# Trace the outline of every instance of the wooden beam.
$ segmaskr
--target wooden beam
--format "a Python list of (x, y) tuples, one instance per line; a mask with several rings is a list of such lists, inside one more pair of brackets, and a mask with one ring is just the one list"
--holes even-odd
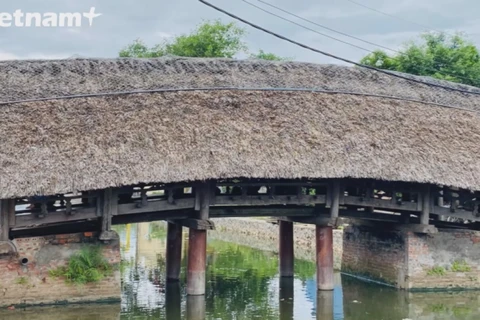
[(434, 214), (446, 216), (459, 218), (463, 219), (468, 220), (480, 221), (480, 218), (476, 216), (474, 212), (461, 209), (454, 210), (456, 211), (452, 213), (450, 207), (443, 207), (435, 206), (432, 213)]
[(16, 223), (13, 229), (28, 228), (34, 228), (43, 226), (47, 226), (53, 224), (63, 223), (87, 220), (98, 220), (99, 218), (96, 213), (95, 208), (80, 208), (76, 210), (76, 215), (68, 215), (63, 211), (59, 211), (51, 213), (44, 218), (40, 219), (33, 214), (19, 215), (16, 216)]
[(224, 195), (216, 196), (216, 200), (215, 205), (218, 206), (234, 205), (235, 206), (259, 206), (282, 205), (286, 205), (293, 204), (297, 205), (308, 204), (314, 205), (315, 204), (325, 204), (326, 200), (325, 195), (303, 195), (300, 197), (297, 195), (273, 195), (269, 194), (261, 195), (245, 195), (243, 196), (238, 196)]
[(131, 203), (118, 205), (118, 210), (116, 214), (120, 215), (141, 214), (151, 212), (167, 211), (176, 210), (193, 209), (195, 205), (195, 198), (193, 197), (191, 198), (177, 199), (174, 204), (168, 203), (168, 200), (149, 201), (147, 206), (138, 208), (135, 203)]
[(335, 226), (337, 218), (331, 218), (330, 216), (326, 215), (321, 215), (323, 216), (302, 217), (283, 217), (278, 220), (293, 222), (297, 223), (310, 224), (322, 226)]
[(167, 221), (173, 224), (181, 225), (180, 226), (192, 229), (199, 230), (215, 230), (215, 225), (213, 221), (209, 220), (189, 219), (170, 220)]
[(314, 215), (317, 211), (314, 207), (290, 207), (286, 208), (282, 207), (260, 207), (210, 207), (210, 217), (220, 218), (223, 217), (249, 217), (272, 216), (280, 217), (283, 216), (309, 216)]
[(401, 204), (390, 202), (392, 201), (365, 197), (367, 198), (352, 196), (346, 196), (344, 199), (344, 204), (349, 205), (367, 207), (371, 207), (377, 209), (384, 209), (404, 211), (408, 211), (417, 212), (417, 204), (410, 202), (405, 202)]
[(112, 224), (116, 225), (120, 224), (135, 223), (148, 222), (164, 220), (173, 219), (175, 220), (180, 219), (184, 219), (193, 218), (195, 213), (192, 207), (191, 209), (173, 210), (165, 211), (149, 212), (130, 214), (125, 214), (114, 216), (112, 220)]

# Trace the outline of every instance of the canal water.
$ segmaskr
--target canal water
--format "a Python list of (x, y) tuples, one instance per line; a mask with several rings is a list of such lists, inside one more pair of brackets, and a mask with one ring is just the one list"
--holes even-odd
[[(0, 319), (13, 320), (25, 319), (82, 320), (138, 319), (197, 320), (203, 319), (220, 320), (266, 319), (299, 320), (319, 319), (326, 320), (448, 320), (467, 320), (480, 319), (480, 296), (478, 292), (424, 293), (407, 293), (375, 284), (361, 281), (345, 275), (336, 274), (334, 292), (317, 293), (315, 281), (315, 263), (296, 259), (295, 266), (295, 278), (282, 281), (278, 276), (278, 257), (272, 252), (261, 251), (237, 244), (209, 239), (208, 252), (207, 294), (203, 297), (187, 298), (185, 292), (185, 283), (165, 285), (165, 262), (166, 228), (162, 223), (148, 223), (118, 227), (122, 246), (122, 305), (86, 305), (50, 308), (29, 308), (24, 310), (0, 311)], [(184, 264), (182, 274), (186, 273)]]

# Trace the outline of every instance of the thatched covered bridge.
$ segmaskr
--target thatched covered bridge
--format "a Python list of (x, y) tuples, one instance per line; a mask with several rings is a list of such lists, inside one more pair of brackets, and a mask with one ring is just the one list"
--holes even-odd
[(127, 59), (96, 60), (84, 59), (41, 61), (13, 61), (0, 63), (0, 166), (1, 240), (8, 241), (20, 237), (102, 229), (101, 239), (109, 241), (111, 224), (169, 219), (169, 278), (178, 278), (180, 245), (177, 235), (183, 226), (191, 229), (188, 292), (192, 294), (204, 293), (205, 246), (206, 230), (213, 227), (210, 217), (275, 216), (280, 218), (282, 275), (291, 275), (293, 268), (293, 244), (292, 221), (317, 224), (319, 289), (332, 289), (331, 227), (345, 223), (366, 225), (384, 230), (407, 230), (419, 233), (435, 233), (441, 228), (479, 230), (480, 152), (480, 89), (418, 77), (399, 78), (369, 70), (339, 66), (302, 63), (169, 58), (145, 60)]

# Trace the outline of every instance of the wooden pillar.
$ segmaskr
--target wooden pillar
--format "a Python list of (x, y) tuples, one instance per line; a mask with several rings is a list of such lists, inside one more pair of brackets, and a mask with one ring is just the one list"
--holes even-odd
[(281, 277), (294, 277), (294, 228), (293, 222), (279, 220), (279, 225), (279, 272)]
[[(189, 237), (187, 273), (187, 295), (205, 295), (205, 283), (206, 261), (206, 254), (207, 230), (198, 230), (190, 228), (189, 233)], [(200, 209), (197, 215), (199, 220), (207, 220), (209, 216), (210, 197), (211, 195), (210, 183), (206, 182), (198, 186), (197, 191), (199, 199), (199, 205)]]
[(333, 290), (334, 286), (333, 254), (333, 230), (331, 226), (324, 226), (316, 225), (316, 252), (317, 274), (317, 289), (326, 291)]
[(279, 302), (279, 311), (281, 320), (294, 320), (294, 281), (293, 277), (285, 277), (280, 279)]
[(340, 185), (340, 181), (336, 178), (333, 182), (332, 186), (331, 199), (331, 203), (330, 212), (331, 218), (338, 218), (339, 214), (340, 194), (341, 190)]
[(178, 281), (180, 277), (181, 262), (182, 254), (182, 226), (178, 224), (172, 223), (168, 223), (167, 239), (166, 258), (166, 275), (167, 281)]
[(317, 320), (334, 320), (334, 293), (331, 291), (318, 291), (317, 294), (316, 317)]
[(402, 211), (401, 216), (402, 223), (407, 224), (411, 223), (410, 222), (410, 214), (411, 216), (410, 212), (403, 212)]
[(0, 200), (0, 241), (8, 241), (9, 239), (9, 233), (10, 227), (9, 222), (9, 218), (10, 200)]
[(118, 207), (118, 193), (116, 189), (112, 188), (108, 188), (103, 191), (102, 201), (102, 225), (101, 229), (100, 240), (107, 241), (116, 238), (116, 234), (111, 231), (112, 221), (113, 216), (117, 215)]
[(430, 185), (426, 185), (423, 190), (422, 193), (422, 210), (420, 216), (420, 224), (427, 225), (429, 224), (430, 208), (431, 203), (430, 194)]

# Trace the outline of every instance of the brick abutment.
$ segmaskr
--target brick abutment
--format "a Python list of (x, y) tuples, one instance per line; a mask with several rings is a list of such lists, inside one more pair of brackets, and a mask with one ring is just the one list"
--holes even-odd
[[(66, 303), (107, 302), (120, 301), (121, 288), (120, 281), (120, 248), (118, 239), (105, 243), (98, 241), (98, 233), (82, 233), (14, 239), (10, 244), (11, 249), (9, 253), (0, 255), (0, 272), (1, 276), (0, 291), (0, 306), (43, 305), (62, 304)], [(76, 255), (86, 247), (97, 248), (104, 260), (112, 269), (99, 281), (83, 284), (69, 283), (65, 277), (52, 274), (56, 270), (67, 265), (72, 256)]]

